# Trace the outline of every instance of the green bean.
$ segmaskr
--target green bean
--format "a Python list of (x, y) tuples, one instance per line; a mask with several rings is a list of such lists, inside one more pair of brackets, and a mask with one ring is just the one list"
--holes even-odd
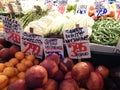
[(99, 44), (108, 45), (116, 45), (119, 39), (120, 35), (120, 21), (109, 18), (108, 18), (104, 20), (100, 20), (96, 21), (95, 22), (92, 28), (93, 30), (93, 32), (91, 36), (90, 37), (90, 42)]

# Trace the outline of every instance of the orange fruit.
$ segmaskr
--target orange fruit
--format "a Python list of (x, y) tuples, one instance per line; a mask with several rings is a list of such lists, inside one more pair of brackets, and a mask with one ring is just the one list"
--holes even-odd
[(7, 87), (6, 85), (6, 87), (1, 90), (8, 90)]
[(20, 79), (24, 79), (25, 77), (25, 72), (21, 72), (19, 73), (18, 73), (17, 77)]
[(15, 65), (13, 63), (9, 62), (5, 62), (5, 66), (8, 67), (13, 67)]
[(3, 28), (3, 24), (4, 23), (0, 22), (0, 28)]
[(23, 63), (28, 67), (29, 67), (33, 66), (33, 62), (31, 60), (27, 60)]
[(24, 58), (21, 60), (21, 63), (26, 63), (24, 62), (28, 59)]
[(27, 55), (26, 58), (27, 60), (31, 60), (31, 61), (35, 60), (35, 56), (31, 54), (32, 55)]
[(3, 74), (9, 77), (12, 77), (16, 75), (16, 71), (14, 67), (7, 67), (3, 70)]
[(19, 72), (17, 68), (15, 68), (15, 74), (16, 76)]
[(5, 66), (5, 64), (4, 63), (0, 63), (0, 72), (2, 72), (4, 70)]
[(8, 90), (7, 87), (6, 85), (6, 87), (1, 90)]
[(17, 60), (22, 60), (25, 56), (25, 54), (23, 52), (19, 51), (15, 53), (15, 58), (19, 59)]
[(19, 79), (17, 76), (16, 76), (9, 78), (9, 84), (11, 84), (15, 82), (15, 81)]
[(14, 65), (15, 65), (20, 62), (19, 61), (17, 58), (16, 58), (12, 58), (8, 61), (10, 62)]
[(27, 70), (27, 66), (26, 65), (22, 63), (18, 63), (16, 66), (18, 70), (18, 71), (23, 72)]
[(0, 90), (1, 90), (6, 87), (7, 87), (8, 83), (8, 77), (5, 75), (0, 75)]

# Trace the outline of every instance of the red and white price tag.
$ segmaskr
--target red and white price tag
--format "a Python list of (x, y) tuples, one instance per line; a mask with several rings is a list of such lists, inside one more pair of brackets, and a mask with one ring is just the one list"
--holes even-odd
[(22, 29), (21, 26), (21, 24), (17, 21), (11, 18), (3, 16), (2, 19), (2, 20), (4, 27), (4, 31), (5, 39), (10, 42), (17, 45), (20, 45), (20, 33)]
[(25, 32), (21, 32), (21, 48), (22, 52), (23, 52), (27, 55), (32, 54), (36, 56), (38, 58), (42, 59), (43, 53), (43, 42), (42, 41), (43, 37), (39, 35), (31, 33)]
[(45, 57), (50, 54), (53, 53), (54, 53), (58, 54), (61, 59), (64, 57), (64, 53), (63, 44), (63, 39), (53, 38), (44, 38), (43, 41), (43, 45), (44, 49)]
[(81, 27), (83, 28), (75, 28), (70, 30), (66, 30), (63, 32), (64, 36), (64, 44), (66, 45), (68, 54), (70, 58), (74, 59), (89, 58), (91, 57), (90, 49), (89, 44), (88, 36), (88, 32), (86, 27)]
[(51, 8), (53, 7), (53, 0), (44, 0), (44, 4)]

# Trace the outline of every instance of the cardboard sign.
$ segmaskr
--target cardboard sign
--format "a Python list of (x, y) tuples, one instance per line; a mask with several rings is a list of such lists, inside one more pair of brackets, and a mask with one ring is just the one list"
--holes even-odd
[(14, 44), (19, 45), (20, 45), (20, 31), (22, 30), (21, 25), (19, 22), (14, 19), (7, 17), (3, 16), (2, 19), (2, 20), (4, 27), (4, 35), (6, 40)]
[(43, 53), (43, 47), (42, 38), (43, 40), (42, 36), (36, 34), (25, 32), (22, 31), (21, 34), (21, 50), (27, 55), (32, 54), (36, 56), (38, 58), (42, 59)]
[(91, 57), (90, 49), (89, 45), (88, 34), (87, 27), (83, 27), (81, 28), (76, 28), (69, 30), (64, 30), (63, 35), (64, 33), (64, 44), (66, 45), (68, 54), (70, 58), (74, 59), (89, 58)]
[(64, 57), (64, 53), (63, 44), (63, 39), (53, 38), (44, 38), (43, 40), (43, 44), (45, 57), (50, 54), (53, 53), (57, 53), (61, 59)]
[(100, 16), (105, 15), (109, 13), (108, 6), (108, 4), (106, 2), (102, 1), (95, 1), (95, 12), (96, 10), (95, 15), (99, 17)]

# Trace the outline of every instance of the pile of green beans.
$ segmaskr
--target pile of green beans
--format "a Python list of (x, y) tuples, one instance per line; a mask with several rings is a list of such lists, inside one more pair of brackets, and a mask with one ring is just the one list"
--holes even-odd
[(95, 21), (95, 22), (92, 28), (93, 29), (92, 33), (90, 37), (90, 42), (93, 43), (105, 45), (115, 46), (117, 44), (120, 37), (120, 21), (118, 20), (116, 20), (111, 18), (107, 18), (103, 20), (99, 20)]

